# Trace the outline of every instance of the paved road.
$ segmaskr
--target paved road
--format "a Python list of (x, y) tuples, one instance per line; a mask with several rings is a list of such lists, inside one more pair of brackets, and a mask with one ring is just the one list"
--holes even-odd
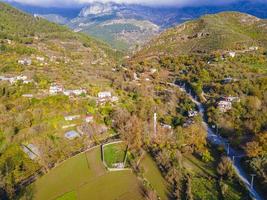
[(251, 176), (245, 172), (241, 166), (240, 158), (243, 156), (242, 153), (237, 151), (230, 146), (228, 140), (216, 134), (215, 134), (214, 130), (210, 128), (205, 120), (204, 116), (204, 112), (205, 112), (203, 104), (202, 104), (191, 94), (190, 89), (186, 89), (185, 85), (177, 85), (179, 84), (175, 85), (182, 91), (186, 93), (191, 100), (197, 105), (199, 112), (203, 120), (203, 124), (206, 129), (208, 134), (207, 135), (208, 141), (212, 143), (213, 144), (220, 145), (224, 146), (225, 150), (228, 154), (228, 157), (232, 160), (233, 166), (238, 176), (242, 181), (245, 185), (249, 192), (251, 197), (254, 199), (259, 200), (263, 200), (267, 198), (265, 198), (260, 196), (254, 188), (251, 188), (250, 182)]

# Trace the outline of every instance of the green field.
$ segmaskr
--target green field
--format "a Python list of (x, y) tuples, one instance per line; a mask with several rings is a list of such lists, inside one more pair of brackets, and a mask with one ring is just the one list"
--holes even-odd
[(50, 172), (39, 179), (34, 183), (35, 191), (35, 195), (34, 199), (39, 200), (73, 200), (88, 199), (90, 196), (90, 200), (99, 199), (111, 200), (112, 199), (125, 199), (134, 200), (143, 199), (139, 180), (136, 177), (130, 170), (128, 171), (110, 172), (106, 171), (101, 160), (100, 147), (98, 147), (87, 152), (69, 159), (59, 166), (50, 171)]
[(147, 153), (141, 162), (141, 166), (144, 170), (144, 176), (149, 182), (153, 188), (154, 189), (155, 189), (157, 193), (160, 197), (163, 200), (167, 200), (168, 198), (168, 188), (167, 184), (165, 180), (162, 176), (161, 173), (157, 167), (157, 166), (151, 157), (150, 157)]
[(116, 144), (112, 144), (104, 146), (104, 159), (108, 167), (113, 167), (113, 164), (118, 163), (122, 163), (124, 160), (125, 155), (126, 151), (126, 145), (123, 143), (114, 143)]

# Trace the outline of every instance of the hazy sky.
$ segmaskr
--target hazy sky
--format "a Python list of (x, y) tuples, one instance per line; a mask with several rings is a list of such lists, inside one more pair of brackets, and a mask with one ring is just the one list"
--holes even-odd
[[(121, 3), (132, 3), (137, 4), (150, 5), (154, 6), (161, 5), (170, 6), (170, 5), (178, 7), (189, 6), (208, 5), (221, 4), (225, 4), (239, 1), (241, 0), (112, 0), (114, 2)], [(39, 6), (52, 7), (50, 6), (57, 7), (66, 7), (77, 6), (96, 1), (96, 0), (8, 0), (6, 1), (10, 1), (32, 5)], [(97, 0), (99, 2), (110, 2), (111, 0)], [(249, 0), (252, 1), (259, 1), (266, 2), (267, 4), (267, 0)]]

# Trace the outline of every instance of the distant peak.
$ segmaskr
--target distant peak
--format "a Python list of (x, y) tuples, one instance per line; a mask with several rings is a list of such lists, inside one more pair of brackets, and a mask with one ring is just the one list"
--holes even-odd
[(101, 3), (103, 2), (94, 2), (90, 4), (82, 9), (79, 15), (79, 17), (86, 17), (90, 15), (96, 15), (103, 14), (107, 14), (117, 10), (122, 7), (122, 4), (118, 4), (111, 2)]

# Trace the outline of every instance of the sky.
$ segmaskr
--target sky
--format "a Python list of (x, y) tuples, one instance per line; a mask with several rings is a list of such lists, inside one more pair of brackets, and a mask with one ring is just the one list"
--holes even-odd
[[(121, 3), (138, 4), (154, 6), (173, 6), (177, 7), (192, 6), (211, 5), (215, 5), (226, 4), (236, 2), (241, 0), (112, 0), (114, 2)], [(95, 0), (6, 0), (10, 2), (15, 2), (25, 4), (43, 7), (75, 7), (94, 2)], [(110, 2), (111, 0), (96, 0), (99, 2)], [(257, 1), (266, 2), (267, 4), (267, 0), (247, 0), (250, 1)]]

